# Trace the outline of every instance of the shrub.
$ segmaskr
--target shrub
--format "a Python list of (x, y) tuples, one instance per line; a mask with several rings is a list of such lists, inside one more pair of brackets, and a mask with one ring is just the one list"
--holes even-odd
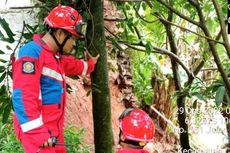
[[(12, 119), (9, 119), (7, 123), (3, 124), (2, 122), (2, 118), (0, 118), (0, 153), (24, 153), (23, 149), (20, 143), (16, 138), (14, 132), (13, 126)], [(71, 126), (66, 128), (64, 134), (65, 134), (65, 138), (66, 144), (72, 145), (70, 146), (66, 146), (67, 150), (67, 153), (90, 153), (90, 146), (84, 145), (82, 144), (84, 128), (77, 129), (73, 126)]]

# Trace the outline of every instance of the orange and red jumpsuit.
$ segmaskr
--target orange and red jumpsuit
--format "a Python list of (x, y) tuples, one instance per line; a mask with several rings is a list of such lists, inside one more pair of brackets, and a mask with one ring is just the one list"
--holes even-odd
[(65, 153), (66, 151), (65, 146), (59, 146), (43, 148), (39, 147), (52, 136), (57, 137), (58, 141), (64, 143), (63, 129), (64, 123), (64, 112), (66, 100), (66, 87), (65, 76), (76, 75), (84, 75), (88, 74), (94, 70), (95, 62), (91, 59), (84, 61), (76, 59), (72, 56), (61, 56), (49, 49), (49, 47), (42, 40), (40, 35), (35, 34), (32, 41), (21, 47), (15, 55), (15, 61), (13, 65), (13, 92), (12, 99), (14, 111), (14, 124), (15, 134), (22, 144), (26, 153), (34, 153), (38, 152), (53, 153)]
[(150, 153), (148, 151), (141, 149), (133, 149), (126, 148), (122, 149), (117, 150), (117, 152), (115, 153)]

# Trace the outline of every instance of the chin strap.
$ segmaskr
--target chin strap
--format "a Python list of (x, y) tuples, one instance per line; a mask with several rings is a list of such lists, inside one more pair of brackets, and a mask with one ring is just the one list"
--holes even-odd
[(61, 44), (59, 43), (55, 35), (54, 34), (55, 29), (53, 28), (48, 28), (48, 31), (52, 37), (59, 48), (59, 51), (62, 56), (63, 54), (63, 48), (68, 39), (70, 39), (71, 38), (71, 34), (68, 34), (65, 38)]
[(144, 147), (139, 145), (141, 144), (140, 143), (136, 141), (128, 140), (127, 139), (123, 140), (121, 138), (122, 133), (120, 129), (119, 136), (119, 140), (118, 144), (122, 145), (123, 144), (121, 143), (130, 145), (134, 148), (141, 149)]

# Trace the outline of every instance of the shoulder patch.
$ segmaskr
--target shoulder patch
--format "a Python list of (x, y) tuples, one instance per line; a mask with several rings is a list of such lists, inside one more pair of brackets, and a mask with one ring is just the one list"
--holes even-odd
[(22, 73), (27, 74), (35, 74), (35, 63), (31, 61), (23, 61), (22, 64)]

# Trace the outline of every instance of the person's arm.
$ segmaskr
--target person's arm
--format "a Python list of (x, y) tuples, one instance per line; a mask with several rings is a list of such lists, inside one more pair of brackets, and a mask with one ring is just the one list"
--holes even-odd
[(13, 66), (13, 93), (12, 97), (14, 112), (15, 110), (16, 117), (24, 134), (30, 139), (32, 144), (33, 143), (38, 146), (42, 145), (50, 136), (48, 129), (44, 126), (41, 113), (41, 109), (42, 103), (41, 105), (40, 86), (40, 81), (41, 71), (42, 67), (38, 58), (36, 54), (30, 53), (34, 50), (29, 50), (29, 48), (24, 48), (23, 52), (19, 52)]
[(87, 61), (76, 59), (75, 57), (71, 56), (62, 56), (62, 60), (61, 60), (63, 68), (65, 72), (66, 77), (67, 76), (76, 75), (86, 75), (91, 73), (94, 69), (94, 67), (99, 57), (99, 55), (98, 55), (95, 57), (92, 56), (88, 53), (87, 53), (89, 57)]

